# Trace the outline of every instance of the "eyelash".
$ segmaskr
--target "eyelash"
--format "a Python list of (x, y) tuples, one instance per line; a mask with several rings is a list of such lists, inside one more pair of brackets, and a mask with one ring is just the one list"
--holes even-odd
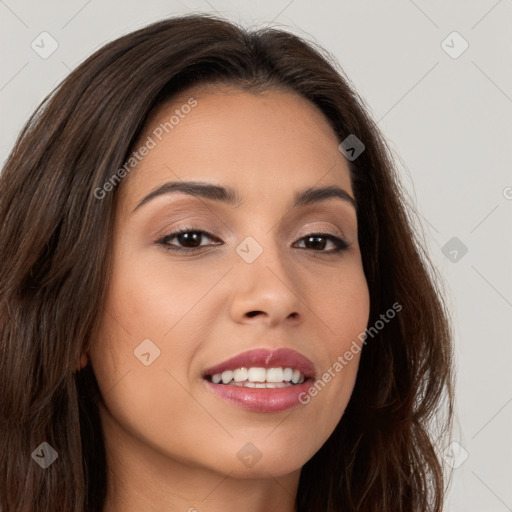
[[(188, 233), (196, 233), (214, 240), (217, 238), (214, 235), (207, 231), (190, 227), (182, 227), (174, 231), (169, 233), (154, 242), (163, 246), (165, 250), (179, 252), (193, 252), (198, 251), (208, 246), (186, 247), (173, 246), (169, 244), (170, 240), (180, 235)], [(323, 231), (319, 232), (313, 232), (303, 236), (296, 242), (312, 237), (320, 237), (329, 239), (337, 248), (327, 251), (323, 250), (315, 251), (314, 249), (300, 248), (302, 249), (325, 254), (334, 255), (342, 253), (349, 248), (349, 244), (333, 232)], [(222, 243), (217, 243), (213, 245), (222, 245)]]

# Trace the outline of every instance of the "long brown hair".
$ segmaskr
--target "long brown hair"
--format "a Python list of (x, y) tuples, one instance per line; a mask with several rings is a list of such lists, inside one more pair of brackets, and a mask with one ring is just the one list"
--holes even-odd
[[(437, 444), (451, 427), (453, 404), (451, 329), (436, 274), (412, 227), (411, 214), (398, 180), (392, 156), (364, 104), (334, 61), (324, 50), (289, 33), (271, 28), (252, 32), (208, 15), (192, 15), (160, 21), (109, 43), (81, 64), (45, 99), (21, 132), (0, 176), (0, 493), (1, 511), (102, 511), (106, 489), (106, 458), (97, 404), (101, 398), (91, 365), (76, 373), (81, 355), (98, 329), (111, 265), (110, 247), (118, 187), (99, 198), (96, 192), (124, 165), (152, 110), (189, 87), (204, 84), (228, 84), (253, 93), (276, 88), (297, 92), (320, 109), (341, 141), (352, 133), (365, 144), (365, 151), (349, 165), (358, 211), (359, 242), (371, 299), (370, 326), (396, 302), (402, 306), (399, 316), (373, 337), (363, 349), (355, 388), (341, 421), (324, 445), (302, 469), (297, 498), (297, 512), (413, 512), (442, 511), (445, 483)], [(58, 461), (43, 470), (30, 455), (44, 440), (58, 452)]]

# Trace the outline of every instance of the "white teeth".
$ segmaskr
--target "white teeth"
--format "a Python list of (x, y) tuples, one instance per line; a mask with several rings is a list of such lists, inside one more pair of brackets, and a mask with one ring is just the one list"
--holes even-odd
[(281, 368), (268, 368), (266, 374), (266, 381), (271, 383), (275, 383), (282, 382), (283, 380), (283, 369)]
[(294, 384), (302, 384), (305, 380), (305, 376), (297, 369), (279, 367), (266, 369), (259, 367), (247, 368), (243, 367), (232, 370), (227, 370), (223, 372), (212, 375), (210, 380), (215, 384), (225, 384), (243, 386), (254, 388), (272, 388), (285, 387)]
[(234, 380), (237, 382), (242, 382), (248, 379), (248, 372), (247, 368), (242, 368), (234, 370)]
[(266, 385), (267, 388), (279, 388), (288, 387), (292, 385), (290, 383), (280, 382), (275, 383), (267, 382)]
[(233, 371), (229, 370), (222, 372), (222, 380), (223, 384), (227, 384), (233, 379), (234, 373)]
[(248, 373), (248, 380), (251, 382), (264, 382), (266, 379), (266, 369), (264, 368), (249, 368)]

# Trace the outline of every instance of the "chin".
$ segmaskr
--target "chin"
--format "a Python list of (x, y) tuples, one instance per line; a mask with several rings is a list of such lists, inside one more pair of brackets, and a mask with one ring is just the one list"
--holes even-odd
[[(267, 437), (270, 431), (266, 430), (264, 434), (260, 436), (260, 440), (248, 441), (237, 440), (228, 444), (223, 454), (215, 453), (212, 458), (217, 461), (223, 460), (221, 473), (229, 473), (232, 478), (250, 479), (257, 478), (267, 479), (270, 477), (281, 477), (299, 471), (321, 446), (321, 442), (311, 447), (307, 442), (311, 442), (311, 438), (302, 440), (296, 437), (290, 436), (286, 437), (284, 430), (282, 436), (278, 436), (271, 441)], [(285, 437), (287, 442), (284, 442)]]

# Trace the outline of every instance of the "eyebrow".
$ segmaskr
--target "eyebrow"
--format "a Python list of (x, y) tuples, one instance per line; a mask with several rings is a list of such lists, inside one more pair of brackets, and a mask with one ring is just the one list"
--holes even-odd
[[(234, 189), (228, 186), (221, 186), (203, 182), (187, 182), (181, 181), (179, 182), (168, 182), (152, 191), (142, 199), (134, 209), (132, 213), (155, 198), (164, 195), (175, 192), (181, 192), (196, 197), (219, 201), (227, 204), (235, 206), (241, 203), (242, 199)], [(292, 208), (300, 207), (317, 203), (333, 198), (338, 198), (347, 202), (357, 209), (357, 202), (346, 190), (334, 185), (317, 188), (310, 187), (296, 193), (292, 204)]]

